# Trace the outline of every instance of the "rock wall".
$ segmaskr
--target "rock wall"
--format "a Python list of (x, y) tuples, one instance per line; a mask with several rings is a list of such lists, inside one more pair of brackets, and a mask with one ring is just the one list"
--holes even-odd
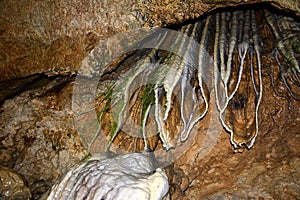
[[(74, 77), (84, 58), (95, 46), (98, 42), (118, 33), (136, 28), (173, 25), (197, 18), (207, 12), (224, 7), (256, 3), (256, 0), (242, 1), (156, 1), (48, 1), (0, 1), (0, 119), (0, 165), (12, 168), (25, 177), (34, 199), (38, 199), (69, 167), (78, 162), (88, 153), (82, 144), (74, 126), (71, 104)], [(295, 199), (300, 197), (299, 150), (299, 102), (293, 100), (290, 106), (285, 99), (273, 94), (270, 81), (265, 83), (263, 106), (260, 134), (253, 148), (242, 153), (234, 153), (229, 141), (229, 135), (224, 131), (218, 135), (211, 135), (218, 143), (207, 153), (201, 147), (204, 133), (200, 133), (192, 142), (191, 148), (168, 169), (172, 199), (216, 199), (222, 198), (259, 199)], [(275, 6), (294, 15), (300, 16), (299, 0), (275, 0), (270, 2)], [(205, 122), (200, 129), (205, 129)], [(267, 81), (268, 74), (264, 77)]]
[[(54, 75), (61, 74), (66, 75), (76, 72), (80, 66), (80, 63), (83, 58), (93, 47), (97, 42), (120, 32), (148, 26), (164, 26), (172, 24), (177, 24), (189, 20), (197, 18), (203, 14), (221, 7), (235, 6), (247, 3), (250, 4), (261, 2), (256, 0), (242, 1), (186, 1), (151, 0), (147, 1), (119, 1), (107, 0), (99, 2), (95, 0), (83, 1), (14, 1), (0, 1), (0, 56), (1, 60), (0, 71), (1, 75), (0, 82), (12, 79), (18, 79), (41, 73), (46, 73), (49, 75)], [(285, 1), (277, 0), (262, 2), (270, 2), (274, 5), (300, 16), (299, 0), (293, 0)]]

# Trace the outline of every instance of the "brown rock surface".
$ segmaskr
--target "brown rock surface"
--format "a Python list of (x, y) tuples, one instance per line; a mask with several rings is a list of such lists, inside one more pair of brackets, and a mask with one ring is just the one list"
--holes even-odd
[(26, 186), (26, 182), (24, 178), (14, 171), (8, 168), (4, 167), (0, 167), (0, 198), (3, 199), (22, 199), (27, 200), (31, 198), (31, 194), (29, 189)]
[(87, 153), (81, 144), (80, 139), (73, 125), (73, 117), (71, 107), (71, 98), (72, 86), (68, 78), (56, 78), (52, 79), (44, 78), (40, 80), (39, 87), (26, 91), (12, 99), (5, 101), (0, 109), (0, 116), (1, 120), (0, 125), (0, 152), (0, 164), (13, 169), (24, 176), (32, 193), (34, 198), (39, 197), (36, 195), (46, 191), (63, 172), (71, 166), (80, 161)]
[[(0, 95), (0, 102), (7, 98), (24, 89), (22, 85), (29, 82), (34, 75), (44, 73), (50, 76), (75, 74), (80, 66), (83, 59), (96, 43), (111, 36), (124, 31), (150, 26), (164, 26), (172, 24), (180, 23), (187, 20), (194, 19), (205, 13), (221, 7), (234, 6), (259, 2), (270, 2), (274, 5), (283, 9), (294, 12), (298, 16), (300, 15), (299, 4), (299, 0), (276, 0), (260, 1), (256, 0), (242, 1), (239, 0), (235, 1), (171, 1), (160, 0), (142, 1), (103, 1), (99, 2), (94, 0), (88, 1), (28, 1), (0, 1), (0, 87), (6, 88), (6, 92), (1, 90)], [(17, 84), (11, 85), (4, 84), (8, 80), (12, 80)]]
[(287, 1), (277, 0), (274, 1), (270, 0), (232, 0), (207, 0), (199, 1), (195, 0), (191, 1), (184, 1), (178, 0), (174, 1), (166, 0), (150, 0), (145, 2), (145, 3), (142, 7), (142, 12), (145, 16), (144, 17), (146, 20), (146, 24), (152, 26), (164, 26), (167, 24), (175, 24), (184, 21), (197, 18), (207, 12), (220, 8), (228, 7), (232, 7), (245, 4), (248, 5), (258, 3), (268, 2), (275, 6), (287, 11), (291, 11), (295, 13), (299, 16), (300, 14), (300, 4), (299, 0), (291, 0)]
[[(262, 105), (260, 131), (253, 148), (242, 153), (235, 153), (229, 141), (229, 134), (209, 125), (214, 124), (208, 117), (198, 125), (199, 131), (187, 150), (170, 168), (171, 199), (230, 199), (234, 198), (243, 199), (296, 199), (300, 193), (300, 175), (299, 171), (300, 161), (300, 150), (298, 146), (300, 141), (299, 126), (299, 102), (292, 100), (290, 110), (286, 99), (275, 96), (270, 88), (269, 77), (264, 75), (265, 84), (264, 89), (264, 99)], [(1, 107), (1, 152), (0, 163), (13, 169), (24, 176), (32, 193), (34, 198), (37, 198), (51, 186), (64, 171), (87, 155), (87, 151), (83, 147), (75, 129), (71, 107), (73, 78), (56, 78), (52, 80), (45, 80), (38, 88), (34, 88), (6, 101)], [(204, 131), (208, 128), (218, 131)]]
[(69, 74), (77, 71), (83, 58), (99, 40), (107, 38), (117, 33), (145, 26), (164, 26), (182, 22), (190, 19), (194, 19), (207, 12), (221, 7), (230, 6), (260, 2), (271, 2), (278, 7), (288, 10), (300, 15), (299, 4), (299, 0), (287, 0), (259, 1), (255, 0), (243, 1), (239, 0), (235, 1), (171, 1), (166, 0), (134, 1), (79, 1), (0, 1), (0, 8), (0, 82), (11, 79), (17, 79), (40, 73), (48, 73), (49, 75), (62, 74)]
[[(69, 77), (79, 69), (82, 60), (98, 42), (120, 32), (144, 26), (163, 26), (177, 23), (196, 18), (206, 12), (220, 7), (233, 6), (244, 3), (247, 1), (197, 1), (186, 3), (182, 1), (162, 1), (90, 1), (86, 4), (81, 1), (0, 1), (0, 99), (3, 103), (0, 108), (0, 165), (12, 168), (24, 176), (35, 199), (45, 192), (66, 169), (81, 160), (87, 153), (81, 142), (73, 123), (73, 115), (71, 107), (73, 79)], [(286, 99), (273, 95), (267, 74), (265, 75), (264, 98), (262, 105), (260, 131), (253, 148), (242, 153), (234, 153), (229, 141), (229, 136), (226, 132), (210, 134), (212, 143), (205, 147), (201, 146), (206, 133), (200, 130), (190, 148), (182, 157), (175, 162), (170, 172), (172, 199), (296, 199), (300, 197), (300, 161), (299, 102), (293, 101), (289, 110)], [(273, 0), (273, 5), (291, 11), (300, 16), (299, 0)], [(203, 130), (208, 126), (209, 122), (203, 121), (198, 129)], [(255, 3), (257, 0), (250, 0), (246, 3)]]
[[(300, 122), (299, 117), (299, 102), (293, 102), (290, 110), (286, 101), (280, 99), (272, 94), (272, 90), (267, 89), (271, 86), (267, 83), (264, 87), (264, 97), (262, 107), (262, 116), (259, 135), (252, 149), (246, 150), (242, 153), (234, 153), (229, 141), (229, 136), (223, 131), (220, 135), (214, 134), (218, 141), (213, 148), (206, 153), (205, 149), (201, 148), (202, 141), (198, 137), (192, 145), (192, 148), (174, 164), (173, 181), (178, 173), (182, 181), (182, 185), (185, 185), (184, 178), (190, 183), (188, 188), (181, 186), (176, 181), (176, 192), (171, 196), (175, 199), (275, 199), (295, 199), (299, 198), (300, 192), (300, 174), (299, 169), (300, 165), (299, 160), (300, 150), (298, 146), (300, 141), (299, 126)], [(202, 150), (199, 155), (194, 149)]]

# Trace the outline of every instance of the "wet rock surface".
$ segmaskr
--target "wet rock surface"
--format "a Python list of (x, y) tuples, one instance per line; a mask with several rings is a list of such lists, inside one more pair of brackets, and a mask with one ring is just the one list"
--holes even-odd
[[(293, 101), (291, 109), (288, 109), (288, 103), (274, 95), (272, 90), (268, 90), (270, 82), (264, 85), (264, 96), (261, 114), (261, 120), (258, 138), (253, 148), (249, 150), (245, 149), (243, 153), (235, 153), (228, 142), (229, 136), (224, 132), (217, 134), (212, 134), (212, 141), (214, 137), (217, 142), (212, 149), (207, 148), (203, 148), (203, 141), (200, 136), (195, 140), (188, 151), (179, 159), (174, 164), (173, 180), (175, 180), (172, 197), (175, 199), (275, 199), (298, 199), (300, 194), (299, 179), (300, 175), (299, 170), (299, 160), (300, 150), (297, 146), (300, 140), (299, 127), (299, 102)], [(178, 173), (181, 184), (176, 183)], [(183, 187), (187, 180), (189, 187)], [(207, 126), (204, 124), (202, 130)]]
[[(299, 127), (299, 103), (293, 100), (289, 109), (287, 100), (274, 95), (273, 90), (268, 90), (270, 83), (264, 85), (265, 94), (262, 104), (260, 131), (255, 144), (251, 150), (246, 150), (242, 153), (235, 153), (229, 141), (229, 134), (225, 132), (211, 132), (207, 135), (206, 129), (211, 123), (207, 120), (202, 122), (198, 130), (197, 136), (192, 143), (186, 153), (176, 160), (169, 174), (171, 199), (195, 199), (242, 198), (293, 199), (299, 197), (300, 192), (299, 183), (300, 177), (299, 170), (300, 162), (299, 158), (300, 152), (298, 145), (300, 141)], [(24, 176), (34, 197), (38, 198), (43, 193), (70, 167), (81, 160), (88, 153), (82, 145), (73, 125), (73, 115), (70, 109), (72, 85), (72, 79), (65, 78), (50, 81), (43, 87), (25, 92), (11, 100), (7, 100), (1, 107), (1, 136), (1, 165), (8, 166)], [(203, 142), (207, 136), (210, 143)]]
[[(92, 1), (88, 5), (78, 1), (74, 2), (0, 1), (0, 8), (0, 103), (0, 165), (11, 169), (24, 176), (33, 199), (37, 199), (53, 185), (60, 175), (64, 174), (71, 166), (77, 163), (88, 154), (79, 137), (74, 122), (74, 116), (71, 106), (74, 75), (81, 65), (81, 61), (99, 41), (119, 32), (144, 26), (161, 26), (180, 23), (189, 19), (194, 19), (206, 12), (222, 6), (233, 6), (243, 2), (211, 1), (195, 2), (190, 4), (180, 1), (171, 2), (167, 1), (126, 2), (120, 1), (115, 2), (107, 1), (101, 3)], [(206, 130), (212, 123), (205, 119), (197, 128), (197, 137), (192, 139), (190, 147), (175, 163), (167, 168), (170, 185), (171, 199), (296, 199), (300, 197), (300, 161), (299, 102), (291, 99), (291, 106), (286, 99), (274, 95), (267, 70), (264, 75), (264, 98), (261, 104), (259, 134), (253, 148), (242, 153), (235, 152), (229, 141), (229, 135), (224, 131), (207, 133)], [(276, 6), (289, 11), (299, 16), (299, 1), (291, 0), (287, 1), (272, 1)], [(28, 190), (22, 189), (24, 195), (29, 195)], [(0, 176), (4, 179), (9, 173)], [(13, 191), (13, 186), (6, 190)], [(211, 142), (202, 143), (206, 139)], [(124, 146), (129, 143), (120, 142)], [(271, 63), (265, 62), (267, 67)], [(0, 190), (4, 190), (2, 185)]]
[(4, 167), (0, 167), (0, 198), (3, 199), (16, 199), (14, 200), (21, 199), (28, 200), (31, 198), (31, 194), (29, 189), (26, 185), (26, 181), (25, 180), (21, 175), (14, 171), (8, 168)]
[(101, 157), (94, 156), (72, 167), (52, 189), (47, 199), (49, 200), (64, 199), (120, 199), (129, 200), (138, 199), (161, 200), (167, 193), (169, 188), (167, 176), (163, 170), (156, 167), (155, 159), (153, 154), (148, 152), (142, 152), (123, 155), (115, 157), (99, 156)]

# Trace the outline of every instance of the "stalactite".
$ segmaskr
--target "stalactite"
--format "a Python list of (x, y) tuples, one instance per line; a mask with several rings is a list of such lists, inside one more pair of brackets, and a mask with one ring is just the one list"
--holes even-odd
[(209, 81), (210, 76), (211, 75), (207, 73), (209, 65), (210, 60), (209, 62), (207, 55), (207, 51), (208, 39), (211, 32), (210, 27), (211, 29), (212, 19), (214, 17), (208, 16), (206, 19), (204, 29), (203, 27), (202, 35), (200, 41), (199, 51), (198, 58), (199, 62), (198, 69), (198, 78), (200, 90), (205, 104), (205, 109), (203, 113), (195, 120), (195, 123), (201, 119), (207, 113), (209, 104), (208, 105), (209, 99), (209, 94), (208, 96), (209, 90), (208, 92), (207, 85)]
[[(183, 141), (188, 137), (190, 130), (190, 123), (194, 116), (194, 112), (197, 112), (198, 109), (194, 107), (197, 106), (198, 101), (197, 101), (195, 93), (196, 91), (195, 87), (190, 87), (192, 86), (188, 84), (194, 84), (189, 82), (192, 78), (196, 72), (196, 68), (197, 62), (195, 56), (192, 55), (194, 55), (196, 51), (197, 53), (198, 48), (194, 46), (192, 48), (191, 46), (189, 52), (191, 56), (189, 56), (190, 60), (188, 58), (188, 61), (184, 67), (181, 79), (181, 98), (180, 107), (181, 119), (183, 122), (183, 129), (180, 134), (180, 138), (182, 142)], [(191, 45), (196, 42), (195, 41), (196, 37), (196, 33), (199, 28), (200, 25), (201, 27), (201, 22), (196, 22), (194, 26), (189, 43)], [(186, 112), (185, 105), (186, 101), (188, 101), (187, 98), (187, 90), (192, 90), (192, 100), (191, 104), (193, 109)], [(185, 134), (187, 136), (182, 136)]]
[[(188, 54), (187, 52), (190, 51), (186, 48), (188, 48), (190, 44), (183, 36), (184, 35), (180, 35), (178, 38), (179, 44), (178, 50), (183, 52), (183, 57), (182, 59), (180, 55), (181, 53), (179, 51), (179, 55), (172, 54), (168, 60), (162, 64), (167, 66), (171, 69), (168, 71), (163, 83), (162, 82), (164, 90), (165, 88), (166, 94), (166, 110), (164, 114), (163, 121), (167, 120), (170, 111), (172, 99), (173, 92), (175, 87), (179, 81), (181, 77), (185, 64), (186, 64), (183, 59), (185, 59)], [(188, 34), (193, 26), (190, 24), (188, 25), (183, 27), (182, 29), (182, 33), (184, 34)]]
[[(232, 13), (231, 20), (231, 29), (229, 41), (228, 53), (226, 67), (227, 68), (222, 71), (222, 77), (223, 83), (224, 85), (223, 90), (225, 101), (223, 107), (221, 108), (217, 99), (217, 104), (220, 111), (220, 118), (222, 125), (227, 129), (225, 130), (230, 130), (230, 129), (225, 122), (225, 110), (227, 107), (230, 99), (229, 94), (230, 90), (229, 89), (229, 84), (230, 76), (232, 76), (232, 63), (233, 55), (237, 45), (238, 40), (238, 36), (241, 35), (240, 31), (238, 30), (239, 26), (242, 27), (242, 25), (239, 25), (238, 20), (238, 16), (244, 14), (240, 11), (236, 11)], [(227, 23), (224, 20), (223, 23)], [(219, 71), (216, 72), (220, 73)], [(236, 90), (235, 88), (233, 91)], [(217, 86), (216, 89), (218, 89)]]
[[(148, 42), (156, 41), (156, 48), (148, 51), (148, 55), (140, 59), (114, 86), (114, 92), (110, 99), (113, 109), (113, 123), (110, 134), (111, 138), (107, 150), (122, 127), (127, 114), (127, 106), (133, 93), (139, 91), (143, 95), (133, 103), (141, 104), (141, 112), (134, 113), (133, 118), (140, 115), (140, 123), (144, 149), (149, 149), (147, 142), (149, 117), (153, 114), (157, 133), (164, 148), (168, 150), (187, 140), (193, 128), (208, 113), (210, 93), (214, 89), (216, 99), (216, 103), (219, 113), (219, 119), (224, 128), (230, 133), (230, 140), (233, 146), (238, 149), (246, 147), (250, 149), (253, 145), (259, 130), (259, 109), (263, 94), (262, 67), (262, 43), (259, 33), (255, 10), (236, 10), (232, 12), (218, 12), (196, 22), (185, 25), (179, 29), (177, 34), (159, 33), (156, 37), (152, 35)], [(298, 62), (295, 56), (300, 52), (297, 41), (293, 41), (299, 37), (297, 23), (286, 17), (278, 17), (269, 11), (264, 9), (264, 17), (278, 42), (274, 47), (275, 57), (280, 69), (280, 77), (292, 97), (296, 100), (300, 100), (298, 96), (293, 92), (291, 84), (298, 88), (300, 84), (299, 69)], [(160, 47), (171, 45), (176, 52), (161, 50)], [(179, 118), (171, 123), (169, 121), (177, 111)], [(271, 73), (271, 82), (275, 92), (279, 94), (275, 88), (274, 77)], [(283, 55), (284, 62), (280, 62), (279, 53)], [(138, 90), (133, 90), (137, 83), (141, 86)], [(284, 29), (289, 29), (292, 33), (284, 33)], [(170, 124), (175, 127), (170, 128)]]
[(214, 87), (216, 95), (216, 102), (218, 110), (220, 111), (223, 109), (224, 105), (223, 106), (225, 99), (223, 92), (224, 92), (224, 86), (222, 82), (221, 77), (219, 65), (219, 56), (220, 58), (219, 51), (219, 47), (220, 45), (222, 49), (223, 48), (221, 43), (221, 46), (220, 43), (220, 13), (217, 13), (216, 16), (215, 34), (214, 47), (214, 55), (213, 53), (214, 61), (214, 77), (215, 85)]
[(254, 11), (252, 9), (251, 14), (251, 23), (253, 44), (256, 55), (258, 76), (258, 86), (257, 88), (255, 78), (253, 66), (252, 60), (253, 62), (253, 58), (251, 58), (251, 78), (254, 89), (256, 95), (255, 104), (255, 135), (251, 138), (250, 142), (247, 147), (250, 148), (252, 147), (256, 138), (258, 134), (259, 128), (259, 121), (258, 117), (259, 113), (259, 107), (262, 99), (263, 91), (262, 75), (261, 62), (261, 56), (260, 54), (261, 50), (260, 43), (258, 35), (257, 24)]
[[(185, 132), (185, 136), (183, 138), (184, 131), (180, 133), (181, 137), (181, 141), (185, 141), (188, 137), (192, 129), (198, 121), (202, 119), (206, 114), (208, 110), (209, 92), (207, 86), (207, 82), (203, 81), (205, 76), (209, 77), (210, 75), (206, 73), (204, 73), (208, 71), (205, 69), (209, 66), (209, 62), (207, 59), (207, 51), (208, 39), (211, 32), (210, 29), (212, 26), (212, 17), (208, 16), (205, 21), (205, 24), (202, 30), (201, 35), (198, 54), (198, 70), (197, 78), (200, 89), (199, 93), (198, 91), (197, 93), (196, 88), (193, 88), (192, 98), (194, 103), (194, 109), (190, 115), (190, 122)], [(201, 109), (202, 105), (202, 101), (204, 104), (204, 110)]]
[[(126, 76), (119, 84), (120, 85), (115, 86), (115, 89), (111, 99), (112, 99), (112, 106), (115, 107), (114, 120), (118, 120), (117, 121), (112, 123), (116, 123), (111, 130), (109, 143), (107, 145), (106, 149), (108, 150), (114, 139), (117, 135), (121, 128), (123, 124), (124, 116), (125, 109), (128, 103), (129, 99), (130, 92), (130, 88), (135, 78), (146, 70), (150, 68), (151, 60), (155, 55), (157, 51), (157, 49), (152, 49), (148, 55), (134, 66), (136, 70), (131, 71), (131, 73)], [(164, 33), (159, 41), (157, 45), (159, 47), (160, 45), (167, 36), (167, 35), (168, 34)]]
[[(277, 41), (276, 47), (274, 55), (276, 61), (280, 69), (280, 76), (285, 86), (288, 90), (290, 95), (295, 99), (299, 101), (300, 99), (293, 91), (290, 86), (288, 82), (288, 78), (292, 76), (292, 80), (293, 79), (299, 80), (299, 75), (300, 71), (299, 62), (296, 58), (295, 54), (297, 53), (300, 45), (299, 40), (299, 30), (292, 22), (292, 25), (286, 17), (276, 16), (268, 10), (264, 10), (265, 17), (267, 22), (271, 28), (274, 34)], [(283, 31), (281, 29), (287, 25), (295, 29), (291, 31), (296, 35), (290, 34), (293, 36), (289, 39), (289, 35)], [(287, 66), (281, 63), (278, 57), (278, 53), (281, 53)]]

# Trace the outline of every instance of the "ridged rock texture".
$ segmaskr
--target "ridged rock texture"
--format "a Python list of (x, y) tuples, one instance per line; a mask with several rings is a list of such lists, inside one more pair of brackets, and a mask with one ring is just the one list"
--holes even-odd
[(127, 154), (110, 158), (106, 156), (94, 156), (72, 167), (59, 182), (52, 189), (47, 199), (49, 200), (64, 199), (99, 199), (132, 200), (146, 199), (153, 200), (159, 200), (166, 196), (169, 188), (168, 183), (168, 179), (165, 173), (159, 168), (155, 167), (156, 163), (152, 153), (146, 152), (138, 153)]
[[(272, 5), (288, 16), (299, 21), (300, 11), (300, 4), (299, 0), (247, 1), (218, 1), (171, 1), (167, 0), (131, 1), (31, 1), (0, 1), (0, 156), (0, 166), (9, 168), (22, 175), (26, 181), (20, 182), (28, 198), (37, 199), (44, 193), (72, 166), (89, 154), (89, 147), (94, 151), (95, 146), (87, 146), (80, 137), (74, 123), (74, 114), (72, 108), (72, 99), (75, 77), (83, 61), (96, 46), (100, 42), (116, 34), (133, 29), (147, 27), (169, 27), (176, 28), (198, 20), (202, 15), (209, 16), (212, 11), (222, 7), (221, 11), (244, 4), (262, 3), (256, 6), (260, 9)], [(272, 48), (279, 40), (272, 30), (272, 19), (266, 15), (267, 22), (258, 26), (261, 32), (259, 39), (267, 42), (261, 44), (269, 50), (262, 58), (263, 95), (259, 107), (259, 132), (251, 149), (235, 150), (230, 142), (230, 134), (221, 127), (219, 132), (209, 131), (213, 124), (221, 123), (219, 121), (211, 122), (208, 116), (214, 115), (213, 106), (216, 102), (211, 102), (205, 118), (193, 128), (197, 134), (189, 139), (189, 147), (170, 165), (164, 165), (168, 175), (171, 199), (296, 199), (300, 197), (300, 151), (299, 147), (300, 137), (299, 131), (300, 119), (299, 101), (292, 96), (299, 94), (299, 86), (291, 87), (292, 93), (287, 89), (284, 79), (291, 82), (292, 72), (283, 73), (285, 68), (278, 65), (287, 66), (279, 44), (277, 55), (280, 62), (276, 62), (276, 53)], [(145, 146), (142, 139), (135, 140), (121, 132), (114, 140), (114, 145), (129, 151), (142, 150)], [(162, 148), (164, 142), (156, 136), (148, 140), (149, 149)], [(180, 102), (173, 104), (170, 112), (174, 119), (181, 118)], [(105, 141), (97, 140), (96, 147), (105, 150), (106, 146)], [(299, 64), (299, 46), (294, 46), (295, 54)], [(167, 125), (173, 129), (178, 125), (176, 120), (172, 121)], [(297, 40), (286, 40), (289, 47), (297, 44)], [(289, 29), (283, 24), (280, 28), (289, 34)], [(119, 76), (113, 73), (107, 75), (108, 79)], [(107, 127), (110, 121), (103, 124), (105, 131), (109, 134)], [(17, 175), (5, 176), (0, 177), (1, 181)], [(110, 112), (105, 113), (106, 119), (110, 119)], [(132, 103), (133, 111), (139, 110)], [(31, 195), (27, 190), (24, 185), (28, 185)], [(9, 198), (1, 193), (0, 198)], [(13, 187), (7, 191), (19, 190)], [(250, 100), (255, 105), (258, 100)], [(155, 126), (155, 122), (150, 122), (150, 126)], [(127, 65), (136, 61), (132, 59)], [(101, 112), (102, 104), (97, 111)], [(242, 81), (242, 86), (248, 82)], [(113, 48), (106, 51), (114, 51)], [(4, 191), (2, 185), (0, 191)]]
[(30, 191), (28, 187), (26, 187), (26, 182), (23, 177), (14, 171), (8, 168), (4, 167), (0, 167), (0, 178), (1, 176), (0, 183), (0, 190), (1, 198), (4, 199), (30, 199), (31, 195)]

